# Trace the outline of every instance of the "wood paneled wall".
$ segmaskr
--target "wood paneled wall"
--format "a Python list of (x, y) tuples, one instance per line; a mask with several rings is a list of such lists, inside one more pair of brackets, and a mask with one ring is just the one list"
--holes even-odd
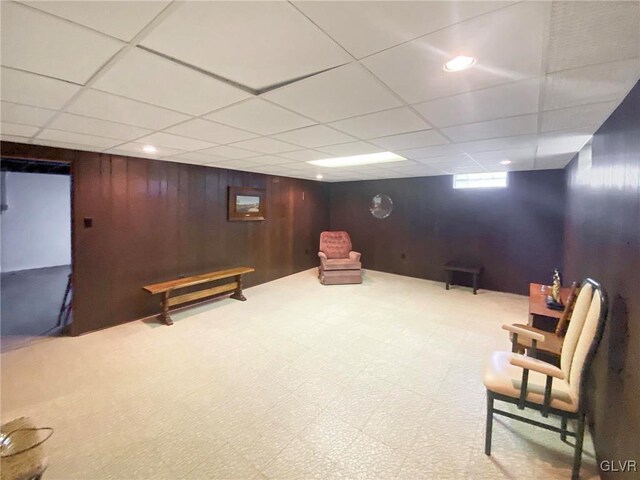
[[(72, 162), (73, 194), (73, 256), (74, 296), (72, 334), (79, 334), (159, 313), (158, 299), (142, 291), (142, 285), (227, 267), (245, 265), (255, 267), (256, 272), (245, 276), (245, 285), (249, 287), (316, 266), (319, 233), (328, 227), (329, 221), (327, 185), (317, 182), (162, 161), (16, 144), (2, 143), (2, 155), (24, 158), (60, 158)], [(267, 220), (259, 222), (227, 222), (227, 186), (243, 186), (265, 188), (267, 192)], [(85, 229), (84, 218), (92, 218), (93, 227)]]
[[(508, 188), (504, 189), (452, 189), (452, 176), (446, 176), (336, 183), (331, 185), (331, 229), (349, 231), (355, 249), (362, 252), (363, 267), (371, 269), (422, 278), (443, 281), (443, 265), (451, 259), (482, 264), (485, 268), (481, 285), (487, 289), (528, 294), (528, 282), (549, 282), (554, 268), (561, 266), (565, 184), (564, 170), (510, 172)], [(372, 197), (377, 194), (390, 195), (395, 209), (388, 218), (380, 220), (370, 215), (369, 206)]]
[[(592, 164), (590, 168), (581, 167), (576, 156), (568, 167), (567, 211), (564, 256), (564, 269), (573, 279), (589, 276), (601, 282), (609, 296), (609, 314), (604, 336), (594, 362), (593, 376), (589, 391), (589, 403), (594, 440), (599, 460), (640, 460), (640, 119), (640, 83), (638, 83), (623, 102), (595, 134), (592, 147)], [(638, 478), (638, 472), (618, 473), (603, 472), (603, 477), (621, 479)]]

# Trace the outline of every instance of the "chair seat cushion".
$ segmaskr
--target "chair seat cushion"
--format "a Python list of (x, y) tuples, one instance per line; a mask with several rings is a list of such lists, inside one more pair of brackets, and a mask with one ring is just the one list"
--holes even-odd
[[(519, 398), (522, 378), (522, 368), (510, 364), (511, 358), (522, 355), (503, 351), (495, 351), (491, 356), (484, 372), (483, 379), (484, 384), (489, 391), (515, 398)], [(570, 392), (569, 383), (554, 377), (552, 386), (551, 407), (560, 410), (571, 412), (576, 412), (578, 408), (578, 401)], [(546, 379), (546, 375), (529, 370), (529, 375), (526, 401), (542, 405), (544, 401), (544, 394)]]
[(340, 258), (338, 259), (327, 259), (324, 263), (323, 268), (326, 270), (361, 270), (361, 262), (353, 260), (349, 258)]

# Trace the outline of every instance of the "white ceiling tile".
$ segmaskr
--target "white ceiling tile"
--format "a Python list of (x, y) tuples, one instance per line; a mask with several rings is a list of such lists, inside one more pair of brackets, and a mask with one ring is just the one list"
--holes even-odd
[(296, 145), (311, 148), (328, 145), (350, 142), (354, 140), (354, 138), (324, 125), (316, 125), (274, 135), (273, 137)]
[(197, 152), (189, 152), (176, 155), (172, 155), (170, 158), (177, 161), (188, 161), (192, 163), (202, 164), (207, 163), (219, 162), (221, 163), (230, 160), (228, 159), (209, 154), (202, 153), (201, 150)]
[(440, 133), (434, 130), (424, 130), (421, 131), (372, 139), (371, 143), (391, 151), (421, 147), (431, 146), (449, 143), (447, 139), (443, 137)]
[(167, 1), (82, 1), (21, 1), (33, 7), (86, 26), (93, 29), (124, 40), (129, 41), (165, 7), (171, 2)]
[(252, 151), (232, 146), (223, 145), (221, 146), (215, 147), (204, 150), (199, 153), (204, 153), (213, 155), (229, 159), (242, 159), (250, 157), (254, 157), (259, 154), (254, 151)]
[(337, 45), (291, 5), (286, 2), (185, 2), (142, 41), (143, 45), (254, 89), (259, 89), (323, 70), (350, 61), (349, 56)]
[(538, 118), (537, 114), (533, 114), (475, 123), (445, 128), (441, 129), (441, 132), (456, 142), (466, 142), (485, 139), (496, 138), (537, 133), (537, 124)]
[(552, 5), (548, 49), (546, 60), (548, 73), (577, 67), (640, 57), (640, 1), (584, 1), (580, 2), (564, 1), (554, 1)]
[(315, 122), (259, 98), (255, 98), (223, 109), (206, 116), (206, 118), (228, 125), (244, 129), (264, 135), (269, 135), (315, 124)]
[(505, 6), (509, 2), (460, 1), (462, 2), (436, 1), (423, 2), (411, 1), (405, 2), (389, 1), (327, 2), (323, 1), (296, 1), (296, 6), (358, 59), (388, 48), (488, 11)]
[(1, 100), (22, 104), (53, 109), (58, 109), (71, 99), (71, 97), (79, 91), (81, 87), (73, 84), (33, 74), (2, 67), (1, 72)]
[(543, 112), (541, 114), (542, 121), (541, 126), (541, 132), (546, 132), (571, 129), (577, 129), (594, 125), (601, 125), (618, 105), (619, 101), (612, 101), (567, 108)]
[(103, 148), (94, 146), (68, 142), (52, 140), (36, 138), (31, 140), (30, 139), (30, 143), (36, 145), (48, 146), (67, 149), (75, 150), (88, 151), (99, 152), (103, 150)]
[(537, 145), (538, 137), (537, 135), (518, 135), (516, 136), (497, 138), (460, 143), (456, 145), (463, 151), (468, 153), (505, 150), (509, 150), (525, 148)]
[(362, 141), (358, 141), (337, 145), (328, 146), (317, 148), (320, 150), (332, 156), (345, 156), (360, 155), (380, 152), (384, 150), (381, 148)]
[(200, 115), (250, 97), (251, 94), (199, 72), (138, 48), (133, 48), (120, 59), (93, 84), (94, 88), (177, 111), (196, 115)]
[(395, 153), (409, 159), (417, 160), (427, 158), (432, 158), (458, 154), (464, 152), (464, 148), (458, 144), (445, 144), (428, 147), (422, 147), (396, 150)]
[(46, 109), (12, 103), (6, 102), (3, 101), (0, 107), (1, 118), (3, 122), (17, 123), (21, 124), (37, 126), (42, 126), (50, 120), (56, 112), (55, 110)]
[(119, 41), (13, 2), (2, 2), (2, 12), (1, 55), (2, 65), (8, 66), (82, 84), (86, 83), (95, 72), (125, 44)]
[(179, 125), (177, 125), (166, 130), (168, 132), (189, 137), (220, 144), (235, 142), (257, 137), (257, 135), (249, 132), (210, 121), (199, 119), (193, 119)]
[(261, 137), (236, 143), (231, 146), (246, 149), (261, 153), (270, 154), (291, 151), (297, 150), (299, 147), (276, 139), (265, 137)]
[(48, 127), (53, 129), (98, 136), (106, 137), (125, 141), (134, 139), (151, 133), (150, 130), (132, 126), (66, 113), (61, 113)]
[(516, 149), (479, 152), (473, 152), (469, 154), (474, 160), (484, 165), (493, 165), (497, 168), (501, 166), (500, 161), (508, 160), (514, 163), (520, 163), (533, 162), (536, 152), (535, 146), (528, 146), (530, 147)]
[(558, 72), (546, 76), (544, 90), (544, 109), (549, 110), (592, 103), (614, 100), (620, 101), (640, 78), (640, 60), (635, 59), (596, 65)]
[(231, 161), (225, 162), (221, 164), (221, 168), (238, 169), (243, 169), (243, 168), (259, 166), (258, 162), (255, 162), (253, 158), (249, 159), (235, 159)]
[(62, 142), (94, 147), (100, 149), (106, 149), (117, 145), (122, 142), (119, 140), (103, 137), (51, 129), (46, 129), (39, 134), (38, 135), (37, 140), (49, 140), (58, 142)]
[(145, 152), (141, 149), (147, 144), (136, 142), (132, 142), (121, 145), (120, 145), (107, 151), (107, 153), (118, 154), (145, 158), (158, 159), (162, 159), (159, 157), (175, 156), (185, 152), (182, 150), (159, 146), (156, 153), (149, 153)]
[(359, 138), (366, 139), (427, 129), (431, 127), (430, 125), (408, 108), (403, 107), (351, 118), (331, 123), (330, 125), (335, 128), (355, 136)]
[(265, 98), (321, 122), (328, 122), (345, 118), (374, 112), (400, 106), (400, 102), (382, 86), (378, 83), (373, 76), (358, 64), (352, 63), (300, 81), (264, 94)]
[(264, 155), (260, 156), (251, 158), (251, 161), (256, 163), (257, 165), (264, 166), (282, 165), (285, 164), (290, 163), (290, 160), (284, 159), (283, 158), (271, 155)]
[(26, 137), (14, 135), (6, 135), (0, 132), (0, 140), (7, 142), (24, 143), (26, 143), (30, 141), (29, 137)]
[(591, 138), (597, 127), (573, 130), (573, 131), (547, 133), (540, 135), (538, 142), (537, 158), (546, 157), (556, 155), (575, 153), (579, 151)]
[[(458, 24), (374, 55), (363, 60), (363, 64), (409, 103), (415, 103), (533, 77), (540, 76), (545, 26), (550, 8), (548, 2), (522, 2)], [(471, 69), (460, 72), (448, 73), (443, 70), (444, 63), (458, 55), (474, 56), (478, 61)]]
[(565, 167), (573, 158), (578, 152), (569, 152), (571, 153), (557, 154), (558, 155), (541, 156), (537, 157), (534, 164), (535, 169), (539, 170), (548, 169), (560, 169)]
[(27, 125), (11, 123), (2, 121), (0, 124), (0, 132), (4, 135), (9, 135), (26, 137), (30, 137), (34, 135), (39, 129), (39, 127)]
[(190, 118), (189, 116), (151, 105), (93, 90), (89, 89), (82, 92), (80, 96), (68, 107), (67, 111), (78, 114), (125, 124), (138, 126), (154, 130), (164, 128)]
[(215, 144), (194, 139), (161, 132), (157, 132), (136, 140), (140, 143), (180, 150), (185, 151), (199, 150), (215, 146)]
[(538, 111), (540, 85), (540, 79), (531, 79), (520, 82), (516, 82), (435, 100), (418, 104), (413, 106), (434, 125), (438, 127), (445, 127), (489, 120), (518, 115), (534, 113)]
[(280, 153), (279, 156), (292, 160), (295, 160), (300, 162), (304, 162), (327, 158), (329, 155), (326, 153), (315, 150), (299, 150), (297, 151)]

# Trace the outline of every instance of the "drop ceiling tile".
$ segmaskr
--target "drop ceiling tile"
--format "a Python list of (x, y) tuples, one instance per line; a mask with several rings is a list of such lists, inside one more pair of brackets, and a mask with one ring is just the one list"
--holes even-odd
[(184, 2), (142, 41), (143, 45), (254, 89), (259, 89), (310, 74), (348, 62), (350, 58), (341, 48), (287, 2)]
[(296, 151), (280, 153), (279, 156), (292, 160), (295, 160), (300, 162), (304, 162), (327, 158), (327, 157), (331, 156), (326, 153), (320, 151), (314, 150), (300, 150)]
[(560, 130), (577, 129), (594, 125), (601, 125), (619, 104), (617, 100), (615, 101), (584, 105), (557, 110), (548, 111), (541, 113), (542, 122), (541, 125), (541, 132), (547, 132)]
[(53, 129), (117, 139), (124, 141), (131, 140), (152, 133), (150, 130), (132, 126), (66, 113), (61, 113), (48, 127)]
[(293, 144), (309, 148), (313, 148), (328, 145), (350, 142), (354, 140), (354, 138), (324, 125), (316, 125), (274, 135), (273, 137)]
[(516, 149), (479, 152), (474, 152), (469, 154), (474, 160), (484, 165), (493, 165), (497, 168), (501, 166), (500, 161), (508, 160), (514, 163), (520, 163), (533, 162), (536, 152), (535, 146), (528, 146), (530, 147)]
[(11, 123), (2, 121), (0, 124), (0, 132), (4, 135), (9, 135), (26, 137), (30, 137), (34, 135), (39, 129), (39, 127), (20, 124)]
[(226, 168), (231, 169), (242, 170), (243, 168), (259, 166), (259, 164), (253, 158), (249, 159), (235, 159), (231, 161), (225, 162), (221, 164), (221, 168)]
[(44, 146), (48, 146), (73, 150), (89, 151), (94, 152), (101, 152), (103, 148), (94, 146), (68, 142), (52, 140), (36, 138), (30, 141), (31, 144)]
[(297, 150), (299, 147), (276, 139), (265, 137), (258, 138), (235, 143), (231, 146), (250, 150), (261, 153), (270, 154), (291, 151)]
[(464, 152), (471, 153), (504, 150), (518, 149), (525, 148), (537, 145), (538, 139), (538, 135), (521, 135), (499, 138), (460, 143), (456, 145)]
[(194, 139), (161, 132), (157, 132), (137, 140), (138, 143), (149, 144), (154, 146), (167, 147), (171, 149), (186, 151), (200, 150), (213, 147), (215, 144)]
[(259, 98), (255, 98), (223, 109), (206, 116), (206, 118), (228, 125), (258, 133), (264, 135), (269, 135), (294, 129), (312, 125), (316, 123), (297, 114)]
[(449, 143), (447, 139), (438, 132), (434, 130), (425, 130), (421, 131), (372, 139), (371, 143), (391, 151), (421, 147), (431, 146)]
[(190, 118), (189, 116), (151, 105), (89, 89), (82, 92), (79, 96), (66, 110), (73, 113), (115, 122), (147, 128), (154, 130), (161, 129)]
[(180, 161), (188, 161), (192, 163), (202, 164), (209, 163), (222, 163), (230, 160), (225, 158), (209, 154), (205, 154), (200, 151), (196, 152), (189, 152), (170, 156), (171, 160)]
[(290, 160), (284, 159), (280, 157), (271, 155), (264, 155), (260, 156), (251, 158), (251, 161), (261, 166), (266, 166), (281, 165), (285, 164), (290, 163)]
[(445, 127), (456, 125), (472, 123), (518, 115), (536, 113), (538, 109), (540, 85), (540, 79), (532, 79), (460, 94), (419, 104), (413, 106), (436, 127)]
[(441, 132), (456, 142), (466, 142), (485, 139), (496, 138), (537, 133), (537, 126), (538, 116), (533, 114), (475, 123), (445, 128), (441, 129)]
[(440, 1), (420, 2), (362, 1), (354, 2), (298, 1), (294, 4), (347, 50), (357, 58), (361, 58), (469, 18), (505, 6), (507, 2), (493, 2), (477, 1), (455, 2)]
[(204, 150), (201, 153), (209, 154), (217, 156), (228, 159), (241, 159), (258, 156), (260, 154), (252, 151), (232, 146), (223, 145), (221, 146), (215, 147)]
[(153, 153), (146, 153), (141, 149), (147, 144), (136, 142), (130, 142), (108, 150), (106, 153), (121, 155), (155, 159), (161, 160), (160, 157), (175, 156), (185, 152), (183, 150), (170, 148), (161, 146), (157, 148), (157, 152)]
[(583, 66), (640, 57), (640, 3), (636, 1), (616, 1), (600, 2), (596, 1), (582, 2), (556, 1), (552, 3), (547, 59), (547, 72), (551, 72)]
[(399, 134), (431, 128), (429, 124), (408, 108), (403, 107), (351, 118), (331, 123), (330, 126), (362, 139), (369, 139), (377, 137)]
[(125, 44), (119, 41), (13, 2), (2, 2), (2, 18), (1, 49), (2, 65), (8, 66), (84, 85), (96, 71)]
[(167, 1), (90, 1), (86, 2), (72, 1), (52, 1), (22, 1), (22, 3), (58, 16), (126, 41), (130, 40), (159, 13), (171, 2)]
[(193, 119), (179, 125), (177, 125), (166, 130), (168, 132), (189, 137), (220, 144), (230, 143), (257, 137), (256, 134), (217, 123), (200, 119)]
[(113, 147), (120, 143), (122, 141), (114, 139), (98, 136), (90, 135), (51, 129), (46, 129), (37, 135), (37, 140), (49, 140), (58, 142), (62, 142), (93, 147), (99, 149), (105, 149)]
[(97, 89), (185, 113), (200, 115), (250, 97), (248, 93), (204, 74), (138, 48), (132, 48), (110, 68), (98, 78), (93, 87)]
[(328, 122), (354, 116), (361, 115), (400, 106), (400, 102), (390, 93), (368, 72), (358, 64), (352, 63), (308, 78), (264, 94), (265, 98), (321, 122)]
[(14, 135), (6, 135), (0, 132), (0, 140), (7, 142), (24, 143), (26, 143), (30, 141), (29, 137), (26, 137)]
[[(549, 2), (521, 2), (460, 23), (369, 57), (362, 61), (364, 65), (409, 103), (416, 103), (528, 78), (540, 76), (545, 27), (550, 9)], [(467, 71), (448, 73), (443, 70), (444, 63), (460, 54), (477, 57), (477, 64)]]
[(640, 78), (640, 60), (635, 59), (596, 65), (553, 73), (546, 76), (544, 90), (544, 110), (550, 110), (592, 103), (616, 100), (620, 101)]
[(320, 150), (332, 156), (345, 156), (360, 155), (380, 152), (384, 150), (381, 148), (362, 141), (358, 141), (337, 145), (328, 146), (317, 148)]
[(551, 169), (559, 169), (563, 168), (569, 164), (569, 163), (578, 152), (570, 152), (570, 153), (551, 155), (545, 157), (541, 156), (536, 158), (534, 165), (536, 170)]
[(537, 158), (565, 154), (576, 153), (592, 138), (593, 134), (597, 128), (597, 125), (590, 128), (575, 129), (571, 131), (546, 133), (539, 136), (537, 154)]
[(430, 147), (422, 147), (396, 150), (395, 153), (409, 159), (420, 160), (420, 159), (441, 157), (443, 156), (459, 154), (464, 152), (464, 148), (458, 144), (444, 144)]
[(1, 72), (1, 100), (27, 105), (53, 109), (58, 109), (71, 99), (71, 97), (79, 91), (81, 87), (73, 84), (33, 74), (2, 67)]
[(2, 122), (16, 123), (37, 126), (42, 126), (50, 120), (57, 111), (6, 102), (1, 102), (0, 111)]

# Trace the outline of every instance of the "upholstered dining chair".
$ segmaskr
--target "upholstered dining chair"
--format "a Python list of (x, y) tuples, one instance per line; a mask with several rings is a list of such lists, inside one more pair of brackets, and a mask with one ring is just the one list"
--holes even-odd
[[(579, 479), (585, 423), (585, 385), (593, 358), (603, 334), (608, 305), (605, 290), (593, 279), (586, 279), (582, 283), (563, 344), (559, 367), (534, 358), (511, 352), (493, 352), (484, 373), (483, 381), (487, 391), (487, 411), (485, 441), (485, 455), (491, 455), (493, 414), (500, 415), (558, 433), (564, 442), (567, 436), (575, 437), (572, 479)], [(501, 401), (517, 405), (518, 409), (528, 408), (539, 411), (546, 419), (550, 414), (561, 418), (560, 427), (521, 416), (494, 407), (494, 401)], [(536, 343), (545, 341), (543, 334), (523, 329), (516, 334), (530, 338), (534, 348)], [(578, 421), (575, 432), (568, 430), (569, 419)]]
[(346, 284), (357, 284), (362, 283), (360, 253), (353, 251), (350, 237), (348, 233), (344, 231), (323, 231), (320, 236), (320, 242), (318, 255), (320, 259), (319, 274), (320, 282), (325, 285)]

